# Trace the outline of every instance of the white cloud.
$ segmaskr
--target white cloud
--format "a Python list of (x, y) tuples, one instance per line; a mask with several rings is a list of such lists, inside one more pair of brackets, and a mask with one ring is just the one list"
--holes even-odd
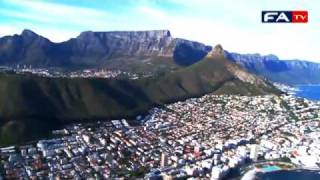
[(311, 36), (317, 34), (317, 32), (302, 25), (294, 27), (298, 25), (285, 25), (277, 28), (266, 30), (261, 25), (261, 29), (254, 29), (252, 30), (218, 22), (210, 22), (193, 19), (186, 20), (179, 20), (179, 23), (172, 23), (170, 27), (173, 35), (203, 42), (210, 45), (221, 44), (225, 49), (233, 52), (246, 53), (276, 54), (282, 59), (303, 59), (320, 62), (319, 51), (318, 50), (320, 38)]
[(74, 15), (82, 16), (86, 16), (97, 17), (105, 16), (106, 14), (105, 12), (94, 9), (83, 7), (72, 6), (68, 5), (52, 3), (41, 1), (27, 1), (9, 0), (5, 0), (6, 3), (30, 9), (37, 12), (41, 12), (45, 14), (49, 14), (53, 16), (66, 17), (70, 16), (74, 17)]
[(157, 9), (146, 6), (139, 6), (137, 9), (137, 11), (143, 14), (143, 15), (147, 15), (150, 19), (151, 16), (151, 18), (155, 18), (159, 21), (160, 20), (167, 20), (168, 18), (168, 17), (163, 11), (157, 10)]
[(17, 11), (7, 10), (2, 10), (1, 12), (0, 10), (0, 14), (12, 17), (20, 18), (25, 19), (36, 21), (49, 23), (56, 22), (57, 22), (57, 19), (50, 18), (45, 16), (41, 16), (29, 13), (25, 13)]
[[(312, 7), (308, 8), (301, 6), (300, 8), (309, 10), (309, 23), (305, 24), (261, 24), (260, 13), (264, 8), (277, 10), (286, 6), (282, 3), (278, 6), (262, 5), (255, 3), (249, 5), (247, 4), (232, 1), (232, 6), (231, 1), (221, 2), (205, 0), (200, 2), (197, 0), (186, 1), (178, 0), (168, 0), (182, 5), (186, 5), (194, 10), (195, 7), (205, 11), (212, 8), (212, 15), (208, 17), (200, 16), (193, 12), (187, 16), (183, 14), (168, 14), (162, 13), (159, 15), (161, 11), (155, 8), (148, 7), (148, 11), (144, 11), (148, 17), (152, 17), (155, 22), (160, 23), (171, 31), (174, 36), (199, 41), (211, 45), (222, 44), (225, 49), (230, 51), (244, 53), (276, 54), (282, 59), (302, 59), (320, 62), (320, 54), (318, 49), (320, 44), (320, 36), (316, 36), (319, 32), (319, 25), (314, 17), (320, 16)], [(230, 18), (218, 18), (220, 12), (217, 7), (228, 13), (222, 15)], [(290, 5), (286, 9), (300, 9), (296, 6)], [(246, 18), (246, 22), (242, 21), (241, 18)], [(227, 7), (220, 7), (219, 5), (223, 4)]]
[(99, 28), (106, 27), (106, 20), (114, 21), (115, 17), (110, 15), (106, 11), (98, 10), (91, 8), (80, 7), (60, 4), (46, 2), (40, 1), (25, 1), (9, 0), (5, 0), (6, 3), (22, 8), (24, 10), (4, 10), (0, 12), (1, 14), (12, 17), (41, 22), (42, 23), (46, 23), (50, 24), (54, 23), (59, 24), (68, 24), (82, 26), (93, 26)]

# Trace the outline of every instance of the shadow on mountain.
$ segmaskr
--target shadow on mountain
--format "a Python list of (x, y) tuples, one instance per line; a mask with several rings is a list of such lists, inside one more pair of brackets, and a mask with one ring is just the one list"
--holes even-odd
[(46, 78), (30, 75), (0, 74), (0, 145), (4, 145), (23, 142), (47, 136), (53, 130), (61, 127), (67, 124), (78, 122), (93, 122), (97, 120), (106, 120), (124, 118), (133, 118), (137, 115), (147, 113), (150, 108), (187, 99), (193, 97), (199, 97), (208, 93), (223, 94), (258, 95), (274, 93), (280, 93), (273, 86), (262, 83), (252, 83), (239, 79), (236, 74), (240, 73), (245, 80), (247, 78), (243, 76), (252, 76), (230, 61), (221, 57), (215, 58), (209, 57), (195, 64), (165, 75), (157, 77), (142, 78), (135, 80), (128, 79), (124, 80), (111, 79), (86, 79), (76, 78), (72, 79), (64, 78)]
[(265, 61), (263, 62), (266, 68), (271, 72), (278, 72), (285, 71), (289, 70), (289, 69), (285, 62), (278, 61), (268, 60), (270, 61)]
[(183, 66), (188, 66), (193, 64), (204, 58), (210, 50), (209, 46), (208, 48), (207, 46), (205, 50), (201, 49), (198, 49), (193, 47), (192, 44), (182, 43), (178, 44), (177, 44), (174, 50), (173, 54), (173, 58), (176, 63)]

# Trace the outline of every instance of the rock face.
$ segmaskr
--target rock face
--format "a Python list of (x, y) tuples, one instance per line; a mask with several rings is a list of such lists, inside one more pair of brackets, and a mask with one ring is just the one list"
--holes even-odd
[(219, 44), (217, 45), (212, 49), (213, 50), (208, 53), (208, 57), (220, 56), (224, 56), (224, 51), (223, 47)]
[[(78, 37), (62, 43), (54, 43), (30, 31), (25, 31), (20, 35), (8, 36), (0, 39), (0, 64), (10, 65), (21, 64), (30, 64), (36, 66), (55, 66), (59, 67), (90, 66), (100, 66), (109, 61), (114, 62), (124, 58), (122, 66), (126, 66), (129, 61), (142, 61), (145, 57), (151, 58), (167, 57), (171, 58), (160, 58), (160, 61), (173, 60), (178, 64), (190, 66), (158, 76), (135, 79), (68, 78), (51, 78), (28, 75), (23, 75), (0, 73), (0, 145), (22, 142), (45, 136), (51, 131), (69, 123), (80, 122), (92, 122), (96, 120), (117, 119), (125, 117), (133, 117), (146, 112), (152, 107), (170, 103), (210, 93), (219, 94), (234, 94), (249, 95), (278, 94), (282, 92), (255, 75), (252, 75), (235, 63), (225, 58), (222, 46), (218, 45), (211, 51), (211, 47), (199, 43), (181, 39), (172, 38), (169, 31), (161, 31), (119, 32), (84, 32)], [(146, 67), (147, 65), (143, 61), (141, 66)]]
[[(320, 64), (297, 60), (280, 60), (276, 55), (245, 54), (231, 53), (222, 49), (221, 45), (217, 45), (213, 50), (211, 46), (207, 46), (201, 43), (172, 37), (170, 31), (166, 30), (144, 31), (126, 31), (104, 32), (95, 32), (89, 31), (81, 33), (78, 37), (59, 43), (54, 43), (44, 37), (40, 36), (29, 30), (25, 30), (19, 35), (7, 36), (0, 38), (0, 65), (10, 66), (23, 65), (31, 65), (34, 67), (43, 67), (76, 68), (107, 67), (127, 71), (140, 69), (141, 73), (149, 70), (156, 73), (163, 71), (191, 65), (201, 60), (209, 54), (209, 56), (222, 55), (244, 67), (249, 71), (273, 81), (292, 85), (297, 84), (320, 84)], [(161, 60), (161, 65), (158, 64)]]
[(259, 54), (245, 54), (231, 53), (227, 51), (224, 51), (225, 56), (229, 59), (244, 67), (249, 70), (249, 71), (262, 76), (272, 81), (291, 85), (302, 84), (320, 84), (320, 64), (306, 61), (302, 60), (280, 60), (276, 55), (271, 55), (263, 56)]
[(173, 54), (172, 50), (173, 42), (174, 38), (172, 38), (168, 30), (160, 30), (156, 31), (150, 31), (128, 32), (84, 32), (80, 34), (77, 38), (65, 43), (68, 46), (76, 53), (80, 50), (84, 56), (91, 56), (95, 53), (97, 54), (104, 55), (106, 58), (114, 56), (169, 56)]
[(61, 67), (88, 66), (100, 66), (113, 59), (121, 58), (134, 57), (138, 59), (142, 57), (174, 57), (175, 62), (182, 65), (189, 65), (203, 58), (212, 48), (200, 43), (181, 39), (173, 38), (168, 30), (144, 31), (93, 32), (91, 31), (83, 32), (77, 37), (61, 43), (52, 43), (47, 39), (29, 30), (24, 30), (21, 35), (7, 36), (0, 39), (0, 65), (10, 65), (25, 64), (40, 67), (52, 66)]
[[(249, 73), (239, 66), (238, 66), (233, 63), (226, 63), (225, 68), (235, 76), (233, 77), (235, 77), (243, 82), (255, 85), (258, 85), (266, 87), (268, 86), (264, 80), (260, 78), (253, 74)], [(215, 58), (213, 59), (222, 58), (226, 58), (225, 52), (226, 52), (220, 44), (217, 44), (213, 49), (213, 50), (208, 53), (207, 58)]]
[(0, 38), (0, 65), (10, 65), (17, 64), (22, 61), (26, 64), (38, 63), (44, 64), (49, 58), (45, 55), (49, 52), (53, 45), (49, 40), (38, 35), (33, 32), (28, 30), (24, 30), (21, 35), (7, 36)]

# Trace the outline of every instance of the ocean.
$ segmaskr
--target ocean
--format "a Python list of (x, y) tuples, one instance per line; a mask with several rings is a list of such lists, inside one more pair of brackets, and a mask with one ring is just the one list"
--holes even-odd
[(307, 99), (320, 101), (320, 85), (300, 85), (295, 87), (299, 90), (296, 91), (296, 96), (305, 98)]

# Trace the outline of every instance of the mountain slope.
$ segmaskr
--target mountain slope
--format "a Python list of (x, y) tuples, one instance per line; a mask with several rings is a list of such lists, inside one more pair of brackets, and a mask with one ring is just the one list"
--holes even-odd
[(225, 51), (225, 55), (228, 59), (232, 60), (237, 63), (249, 70), (249, 71), (259, 75), (263, 76), (272, 81), (290, 85), (305, 84), (320, 84), (320, 64), (306, 61), (298, 60), (280, 60), (277, 56), (273, 55), (262, 56), (258, 54), (244, 54), (232, 53)]
[(0, 132), (1, 136), (0, 143), (5, 144), (25, 141), (42, 136), (47, 135), (50, 130), (58, 128), (67, 123), (83, 121), (87, 122), (99, 119), (108, 119), (124, 117), (131, 117), (145, 112), (150, 108), (154, 106), (203, 95), (208, 93), (225, 94), (257, 95), (275, 93), (280, 93), (277, 89), (260, 78), (245, 71), (237, 65), (225, 59), (222, 54), (210, 53), (205, 59), (193, 65), (163, 76), (133, 80), (80, 79), (52, 78), (45, 78), (28, 75), (0, 74), (0, 110), (1, 128)]
[[(212, 48), (201, 43), (186, 40), (177, 38), (173, 38), (168, 30), (140, 31), (91, 32), (93, 31), (82, 32), (78, 37), (60, 43), (54, 43), (47, 39), (29, 30), (25, 30), (19, 35), (7, 36), (0, 38), (0, 66), (32, 65), (34, 67), (55, 67), (68, 69), (89, 68), (105, 68), (119, 70), (141, 74), (162, 74), (166, 72), (170, 72), (195, 63), (204, 58)], [(291, 85), (302, 84), (320, 84), (320, 64), (305, 61), (295, 60), (279, 60), (278, 56), (272, 55), (262, 56), (259, 54), (245, 54), (231, 53), (225, 50), (225, 56), (229, 59), (239, 64), (255, 74), (262, 76), (272, 81)]]
[[(60, 43), (54, 43), (47, 39), (29, 30), (25, 30), (19, 35), (7, 36), (0, 38), (0, 66), (32, 65), (34, 67), (51, 67), (63, 68), (67, 70), (73, 69), (94, 68), (106, 68), (116, 70), (120, 70), (137, 74), (161, 74), (174, 71), (181, 68), (192, 65), (205, 57), (212, 48), (201, 43), (186, 40), (177, 38), (173, 38), (168, 30), (140, 31), (91, 32), (93, 31), (82, 32), (78, 37)], [(302, 84), (320, 84), (320, 64), (296, 60), (280, 60), (274, 55), (262, 56), (258, 54), (245, 54), (231, 53), (225, 50), (225, 56), (244, 67), (251, 72), (264, 77), (272, 81), (291, 85)]]
[(172, 58), (176, 64), (183, 66), (190, 65), (199, 60), (205, 57), (207, 53), (211, 50), (211, 47), (200, 43), (177, 38), (173, 38), (168, 30), (142, 31), (126, 31), (104, 32), (95, 32), (89, 31), (81, 33), (78, 37), (59, 43), (54, 43), (43, 37), (29, 30), (24, 30), (21, 35), (7, 36), (0, 38), (0, 65), (12, 66), (19, 65), (31, 65), (34, 67), (55, 67), (66, 68), (111, 67), (121, 69), (123, 65), (136, 63), (139, 64), (146, 63), (158, 58)]

